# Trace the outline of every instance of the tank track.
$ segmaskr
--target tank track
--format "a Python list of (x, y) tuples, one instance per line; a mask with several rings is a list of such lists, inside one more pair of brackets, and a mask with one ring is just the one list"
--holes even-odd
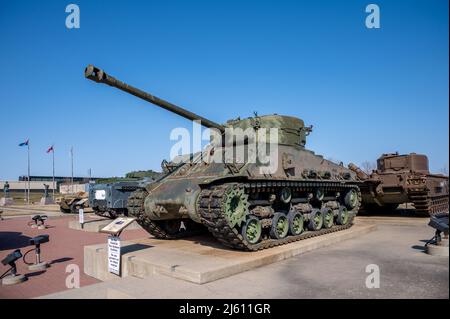
[(410, 200), (414, 205), (416, 212), (421, 213), (426, 213), (432, 216), (442, 213), (448, 213), (449, 209), (449, 200), (448, 195), (429, 197), (428, 192), (425, 188), (423, 191), (417, 192), (409, 192), (408, 196)]
[[(196, 235), (202, 232), (202, 230), (197, 228), (194, 225), (193, 230), (186, 230), (180, 231), (173, 233), (166, 231), (160, 223), (160, 221), (154, 221), (149, 218), (145, 213), (144, 203), (145, 199), (149, 194), (145, 189), (138, 189), (131, 194), (128, 199), (128, 215), (131, 217), (135, 217), (139, 225), (156, 238), (161, 239), (178, 239), (182, 238)], [(193, 222), (186, 220), (185, 222), (192, 225)]]
[(110, 219), (114, 219), (120, 216), (124, 216), (127, 215), (120, 212), (118, 212), (111, 210), (102, 211), (96, 210), (95, 209), (93, 210), (96, 215), (101, 217), (105, 217)]
[(235, 249), (251, 251), (256, 251), (273, 247), (301, 240), (319, 236), (347, 229), (353, 225), (353, 219), (361, 204), (361, 194), (357, 185), (344, 184), (338, 183), (304, 182), (263, 182), (261, 183), (246, 183), (240, 185), (248, 192), (258, 190), (264, 190), (269, 187), (271, 188), (292, 187), (300, 187), (304, 190), (313, 190), (318, 187), (322, 188), (325, 190), (336, 189), (340, 190), (352, 188), (356, 190), (358, 195), (358, 204), (350, 213), (350, 217), (348, 223), (344, 225), (335, 225), (327, 229), (324, 228), (316, 231), (307, 231), (295, 236), (288, 236), (282, 239), (264, 239), (260, 242), (255, 244), (251, 244), (246, 241), (236, 228), (232, 228), (225, 218), (223, 206), (225, 193), (232, 184), (226, 184), (208, 187), (202, 190), (197, 203), (202, 222), (214, 236), (222, 243), (227, 246)]

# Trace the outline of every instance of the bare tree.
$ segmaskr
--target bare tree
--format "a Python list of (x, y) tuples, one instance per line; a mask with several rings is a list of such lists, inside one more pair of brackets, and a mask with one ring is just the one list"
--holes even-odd
[(448, 168), (446, 164), (444, 164), (444, 165), (440, 170), (439, 168), (439, 173), (443, 174), (448, 176)]
[(377, 169), (376, 168), (376, 164), (373, 162), (368, 161), (364, 161), (361, 165), (361, 169), (367, 174), (371, 174), (373, 170)]

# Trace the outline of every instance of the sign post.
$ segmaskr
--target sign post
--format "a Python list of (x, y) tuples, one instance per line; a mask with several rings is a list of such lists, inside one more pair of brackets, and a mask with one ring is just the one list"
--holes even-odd
[(79, 222), (81, 225), (82, 230), (84, 227), (84, 210), (85, 209), (81, 208), (79, 210)]
[(121, 276), (121, 244), (120, 235), (123, 230), (128, 226), (135, 221), (135, 218), (123, 217), (119, 217), (101, 229), (100, 232), (109, 234), (108, 239), (108, 272)]
[(120, 238), (121, 237), (112, 235), (108, 237), (108, 271), (117, 275), (120, 276), (121, 264), (121, 251)]

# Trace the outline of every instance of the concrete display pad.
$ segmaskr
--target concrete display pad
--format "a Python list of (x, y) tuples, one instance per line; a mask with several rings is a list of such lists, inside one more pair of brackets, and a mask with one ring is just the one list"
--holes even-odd
[(8, 197), (8, 198), (3, 197), (1, 198), (0, 199), (0, 206), (4, 206), (13, 205), (14, 203), (13, 199)]
[(426, 247), (426, 253), (430, 255), (437, 256), (449, 257), (449, 240), (447, 239), (442, 239), (442, 240), (439, 244), (439, 245), (432, 244), (428, 244)]
[(67, 214), (61, 213), (59, 209), (59, 205), (48, 204), (50, 205), (19, 205), (5, 206), (1, 208), (4, 212), (3, 216), (8, 217), (23, 216), (27, 215), (44, 214), (50, 216), (63, 216)]
[(40, 205), (53, 205), (54, 203), (53, 199), (49, 197), (42, 197), (40, 201)]
[[(364, 222), (359, 222), (349, 229), (272, 248), (256, 252), (245, 252), (228, 249), (209, 236), (200, 236), (179, 240), (160, 240), (149, 238), (121, 242), (122, 259), (121, 277), (134, 276), (140, 278), (144, 278), (153, 274), (161, 274), (199, 284), (203, 284), (233, 275), (258, 267), (276, 262), (348, 239), (360, 236), (376, 229), (376, 225)], [(107, 259), (107, 248), (106, 244), (84, 246), (84, 272), (88, 275), (103, 281), (117, 279), (118, 276), (108, 272)]]
[[(85, 215), (85, 222), (83, 226), (79, 223), (78, 216), (74, 215), (76, 218), (73, 220), (69, 221), (68, 226), (70, 229), (79, 230), (90, 232), (98, 232), (104, 227), (113, 221), (113, 219), (105, 218), (95, 215), (91, 216), (89, 215)], [(125, 230), (129, 230), (142, 229), (137, 222), (134, 222), (128, 226)]]
[(9, 285), (14, 285), (19, 284), (26, 281), (27, 279), (26, 275), (18, 274), (16, 275), (9, 275), (5, 276), (2, 280), (2, 285), (8, 286)]

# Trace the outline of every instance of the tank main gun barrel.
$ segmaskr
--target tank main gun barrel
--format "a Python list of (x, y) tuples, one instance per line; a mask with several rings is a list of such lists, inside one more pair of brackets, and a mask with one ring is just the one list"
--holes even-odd
[(348, 168), (356, 173), (358, 177), (362, 180), (366, 180), (369, 179), (370, 176), (363, 171), (356, 165), (352, 163), (349, 163), (348, 166)]
[(214, 128), (220, 130), (223, 134), (225, 130), (224, 126), (209, 120), (194, 113), (173, 104), (127, 84), (109, 75), (102, 70), (92, 65), (88, 65), (85, 70), (85, 77), (99, 83), (104, 83), (140, 98), (146, 101), (179, 115), (192, 121), (200, 121), (202, 125), (208, 128)]

